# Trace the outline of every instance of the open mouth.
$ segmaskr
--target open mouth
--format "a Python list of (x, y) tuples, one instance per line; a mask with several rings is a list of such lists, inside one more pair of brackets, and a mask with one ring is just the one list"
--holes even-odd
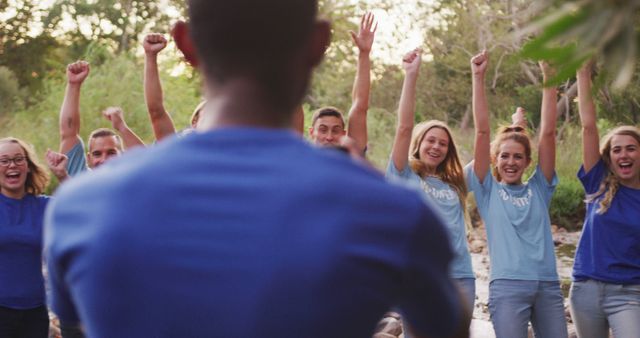
[(434, 159), (438, 159), (441, 158), (442, 155), (439, 153), (431, 152), (427, 152), (427, 154), (430, 158)]
[(633, 163), (631, 162), (621, 162), (618, 164), (621, 174), (626, 175), (631, 174), (632, 172), (633, 167)]
[(19, 182), (19, 181), (21, 174), (20, 172), (15, 172), (15, 171), (13, 172), (8, 172), (5, 174), (6, 180), (9, 183), (15, 183)]

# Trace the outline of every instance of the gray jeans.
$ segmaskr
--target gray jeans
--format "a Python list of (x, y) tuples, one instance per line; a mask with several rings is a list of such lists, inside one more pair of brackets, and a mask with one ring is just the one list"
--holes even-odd
[(570, 296), (571, 312), (576, 328), (578, 338), (607, 338), (611, 327), (614, 338), (640, 338), (640, 285), (626, 285), (606, 283), (592, 280), (574, 282), (571, 287)]

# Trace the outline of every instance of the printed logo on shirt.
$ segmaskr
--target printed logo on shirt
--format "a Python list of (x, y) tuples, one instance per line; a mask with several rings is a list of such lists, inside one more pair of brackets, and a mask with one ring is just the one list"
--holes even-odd
[(437, 189), (428, 185), (425, 181), (422, 181), (422, 187), (425, 192), (433, 198), (439, 200), (445, 200), (449, 201), (458, 199), (458, 194), (457, 196), (456, 192), (451, 189)]
[(509, 194), (509, 192), (504, 189), (502, 189), (498, 190), (499, 195), (504, 201), (508, 201), (512, 203), (514, 206), (519, 207), (523, 207), (529, 205), (532, 194), (532, 192), (531, 188), (528, 188), (526, 194), (522, 197), (516, 197)]

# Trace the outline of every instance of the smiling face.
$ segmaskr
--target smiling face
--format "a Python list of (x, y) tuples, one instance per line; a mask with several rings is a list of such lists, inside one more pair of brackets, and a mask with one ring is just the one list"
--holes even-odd
[(522, 184), (522, 177), (526, 168), (527, 168), (531, 161), (527, 155), (526, 150), (524, 145), (512, 139), (506, 139), (499, 143), (495, 166), (502, 182), (511, 185)]
[(324, 146), (338, 146), (342, 137), (346, 134), (342, 120), (335, 116), (327, 115), (317, 118), (314, 124), (309, 130), (310, 137), (313, 143)]
[(111, 158), (118, 156), (121, 148), (119, 140), (116, 136), (99, 136), (90, 139), (89, 144), (89, 151), (87, 155), (87, 162), (90, 168), (95, 168), (101, 165), (106, 161)]
[(25, 151), (18, 143), (10, 142), (2, 142), (0, 145), (0, 192), (7, 197), (16, 198), (22, 198), (26, 192), (26, 184), (27, 176), (29, 171), (28, 166), (28, 160)]
[(437, 167), (444, 162), (449, 151), (450, 137), (444, 129), (437, 127), (433, 127), (427, 131), (419, 146), (419, 158), (426, 166), (430, 172), (435, 172)]
[(612, 135), (610, 143), (611, 146), (609, 151), (610, 167), (613, 172), (619, 179), (622, 184), (633, 187), (637, 187), (640, 186), (640, 145), (637, 139), (629, 135)]

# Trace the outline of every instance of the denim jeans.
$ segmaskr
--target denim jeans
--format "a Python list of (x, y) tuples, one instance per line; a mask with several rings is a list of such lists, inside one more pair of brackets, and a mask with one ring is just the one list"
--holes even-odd
[(469, 315), (472, 316), (474, 310), (475, 302), (475, 279), (471, 278), (464, 278), (460, 279), (454, 279), (454, 281), (458, 287), (463, 296), (464, 300), (465, 300), (468, 307)]
[[(462, 278), (458, 279), (452, 279), (458, 288), (467, 306), (467, 311), (469, 312), (469, 316), (472, 316), (475, 304), (475, 278)], [(409, 331), (406, 321), (403, 321), (403, 332), (404, 338), (410, 338), (414, 335)]]
[(44, 305), (39, 307), (31, 309), (14, 309), (0, 306), (0, 337), (5, 338), (48, 338), (49, 320), (47, 309)]
[(585, 281), (577, 281), (572, 284), (570, 294), (571, 314), (576, 327), (577, 335), (581, 338), (607, 338), (610, 327), (615, 338), (640, 338), (640, 285), (626, 285), (606, 283), (593, 280)]
[(555, 281), (539, 281), (498, 279), (491, 282), (489, 288), (489, 307), (491, 319), (497, 338), (527, 338), (528, 324), (530, 321), (536, 338), (564, 338), (568, 336), (562, 295), (559, 282)]

